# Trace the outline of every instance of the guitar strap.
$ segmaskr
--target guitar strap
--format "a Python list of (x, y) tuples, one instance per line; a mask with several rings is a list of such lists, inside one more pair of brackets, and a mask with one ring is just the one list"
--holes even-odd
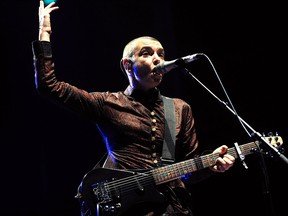
[(161, 158), (162, 162), (167, 163), (171, 163), (175, 161), (175, 141), (176, 137), (175, 132), (176, 134), (175, 117), (175, 110), (174, 103), (173, 99), (168, 97), (162, 96), (164, 105), (165, 124), (164, 141), (162, 151), (162, 156)]
[(95, 166), (91, 169), (94, 169), (102, 167), (103, 163), (104, 165), (104, 160), (105, 160), (108, 154), (107, 150), (105, 153), (97, 163), (98, 164), (94, 165)]

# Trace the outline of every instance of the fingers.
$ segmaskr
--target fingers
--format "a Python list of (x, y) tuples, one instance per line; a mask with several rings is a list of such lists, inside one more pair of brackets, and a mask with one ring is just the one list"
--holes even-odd
[(45, 7), (47, 8), (51, 8), (54, 4), (55, 6), (56, 2), (52, 2)]
[(59, 9), (59, 7), (58, 6), (52, 7), (56, 4), (55, 2), (51, 2), (50, 4), (45, 7), (44, 6), (44, 1), (42, 0), (40, 0), (39, 11), (39, 20), (40, 26), (43, 26), (44, 21), (44, 17), (47, 16), (49, 16), (52, 11)]
[[(52, 2), (45, 7), (44, 6), (44, 1), (42, 0), (40, 0), (39, 9), (39, 13), (44, 11), (44, 9), (46, 13), (50, 13), (55, 10), (58, 9), (60, 8), (57, 6), (53, 7), (56, 3), (57, 2)], [(40, 14), (43, 15), (43, 14), (44, 13)]]
[(216, 153), (220, 155), (216, 160), (216, 164), (212, 167), (214, 171), (220, 172), (224, 172), (230, 168), (231, 167), (232, 167), (235, 161), (235, 159), (232, 155), (228, 154), (226, 154), (228, 149), (229, 148), (225, 145), (223, 145), (215, 149), (214, 153)]
[(222, 157), (217, 158), (216, 163), (217, 168), (216, 169), (221, 171), (225, 171), (229, 169), (231, 167), (232, 167), (235, 161), (235, 159), (232, 155), (226, 154)]
[(227, 166), (228, 168), (232, 166), (235, 160), (233, 156), (226, 154), (228, 155), (225, 155), (222, 157), (217, 158), (216, 163), (221, 165), (223, 166)]
[(229, 148), (225, 145), (223, 145), (219, 147), (219, 154), (221, 154), (221, 155), (226, 153), (228, 149)]
[(44, 18), (43, 12), (44, 8), (44, 4), (42, 0), (40, 2), (38, 13), (39, 19), (39, 24), (40, 28), (43, 26)]
[(44, 8), (44, 4), (43, 0), (40, 0), (39, 11), (39, 15), (43, 13), (42, 12)]

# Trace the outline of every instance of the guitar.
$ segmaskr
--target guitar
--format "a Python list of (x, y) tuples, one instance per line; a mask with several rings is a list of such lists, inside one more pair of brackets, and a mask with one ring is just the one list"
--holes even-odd
[[(154, 203), (160, 204), (164, 202), (164, 195), (158, 191), (155, 186), (174, 180), (186, 174), (215, 165), (215, 161), (220, 155), (216, 153), (211, 153), (195, 158), (165, 166), (149, 170), (142, 171), (120, 170), (105, 168), (97, 168), (86, 173), (81, 183), (82, 188), (81, 197), (86, 203), (92, 211), (93, 215), (102, 216), (120, 216), (127, 215), (128, 210), (132, 207), (137, 208), (138, 205), (145, 203), (151, 205)], [(256, 151), (260, 151), (259, 146), (262, 142), (256, 141), (233, 147), (228, 149), (227, 153), (237, 158), (254, 153)], [(283, 144), (283, 139), (279, 136), (264, 137), (269, 142), (275, 147), (278, 148)]]

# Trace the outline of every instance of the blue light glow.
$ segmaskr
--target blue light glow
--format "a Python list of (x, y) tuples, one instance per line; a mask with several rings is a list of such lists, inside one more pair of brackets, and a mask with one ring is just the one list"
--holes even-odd
[(57, 0), (44, 0), (44, 4), (47, 5), (53, 2), (57, 2)]

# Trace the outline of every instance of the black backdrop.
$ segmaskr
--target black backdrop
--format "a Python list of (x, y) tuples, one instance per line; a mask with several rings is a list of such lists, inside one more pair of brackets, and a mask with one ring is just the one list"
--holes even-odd
[[(284, 141), (283, 147), (286, 148), (287, 133), (286, 72), (286, 27), (287, 14), (283, 3), (226, 3), (199, 1), (151, 1), (108, 0), (104, 1), (69, 1), (59, 0), (60, 10), (53, 12), (52, 19), (53, 30), (52, 37), (53, 54), (55, 58), (58, 77), (88, 91), (111, 91), (124, 90), (128, 83), (118, 67), (124, 45), (132, 38), (142, 35), (150, 35), (159, 39), (166, 50), (166, 59), (170, 60), (195, 53), (205, 53), (207, 57), (188, 65), (194, 75), (223, 101), (228, 102), (217, 76), (219, 77), (238, 114), (254, 130), (260, 133), (278, 132)], [(78, 186), (83, 176), (101, 157), (105, 152), (103, 142), (93, 123), (86, 121), (40, 97), (35, 90), (31, 42), (37, 39), (38, 21), (38, 1), (5, 0), (0, 2), (1, 14), (1, 156), (2, 210), (16, 216), (74, 216), (79, 215), (79, 204), (74, 198)], [(261, 165), (259, 157), (255, 155), (248, 155), (245, 160), (248, 166), (247, 171), (238, 160), (232, 169), (221, 175), (217, 175), (190, 188), (194, 196), (194, 208), (195, 216), (212, 215), (267, 215), (280, 216), (287, 215), (286, 204), (287, 184), (287, 164), (277, 158), (265, 158), (265, 166)], [(252, 141), (235, 116), (193, 79), (188, 78), (176, 69), (166, 75), (160, 87), (164, 95), (183, 98), (193, 106), (200, 142), (203, 149), (213, 149), (222, 143), (232, 147), (234, 142), (241, 144)], [(267, 167), (270, 192), (269, 196), (263, 191), (265, 184), (262, 167)], [(214, 72), (208, 58), (213, 63), (217, 73)], [(274, 209), (274, 214), (269, 213)]]

